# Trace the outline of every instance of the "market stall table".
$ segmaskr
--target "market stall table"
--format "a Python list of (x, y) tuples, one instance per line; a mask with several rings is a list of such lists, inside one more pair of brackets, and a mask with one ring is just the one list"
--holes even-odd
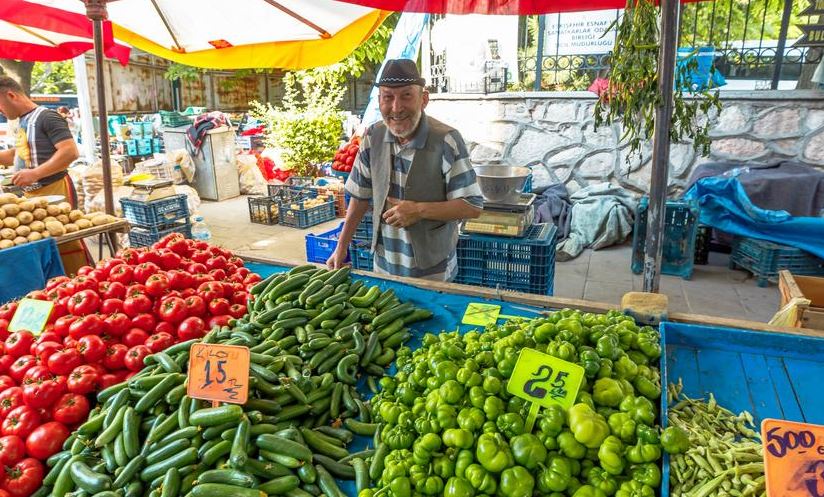
[(47, 280), (53, 277), (64, 275), (64, 268), (58, 250), (56, 238), (47, 238), (34, 242), (27, 243), (0, 251), (0, 295), (0, 304), (21, 297), (31, 291), (43, 289)]
[(117, 251), (118, 245), (114, 234), (128, 232), (130, 225), (128, 221), (124, 219), (119, 219), (112, 223), (100, 226), (84, 229), (55, 238), (58, 245), (73, 241), (91, 237), (96, 235), (100, 235), (99, 252), (98, 259), (102, 259), (103, 241), (106, 243), (112, 256)]

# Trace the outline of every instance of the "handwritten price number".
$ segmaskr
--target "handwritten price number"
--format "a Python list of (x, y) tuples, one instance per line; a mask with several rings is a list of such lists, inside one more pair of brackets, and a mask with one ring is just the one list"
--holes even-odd
[[(816, 437), (811, 431), (807, 430), (798, 431), (786, 430), (783, 434), (777, 433), (783, 427), (774, 427), (767, 432), (767, 443), (766, 448), (774, 457), (783, 458), (790, 451), (798, 448), (811, 449), (816, 445)], [(824, 460), (819, 460), (810, 463), (804, 473), (803, 481), (809, 494), (813, 497), (824, 497)], [(819, 455), (824, 455), (824, 446), (817, 446), (816, 451)], [(798, 451), (802, 454), (807, 451)]]
[(227, 360), (220, 360), (216, 361), (216, 366), (218, 378), (214, 381), (211, 380), (211, 368), (212, 360), (207, 360), (204, 365), (205, 380), (201, 387), (202, 388), (206, 388), (213, 383), (221, 384), (225, 382), (227, 378), (225, 371), (223, 367), (226, 364)]
[(570, 374), (564, 371), (559, 371), (557, 374), (549, 392), (545, 388), (539, 387), (538, 385), (548, 384), (554, 372), (553, 368), (547, 365), (541, 365), (535, 373), (532, 373), (532, 379), (525, 383), (523, 389), (524, 393), (536, 399), (543, 399), (549, 393), (550, 397), (556, 400), (565, 398), (567, 394), (565, 379)]

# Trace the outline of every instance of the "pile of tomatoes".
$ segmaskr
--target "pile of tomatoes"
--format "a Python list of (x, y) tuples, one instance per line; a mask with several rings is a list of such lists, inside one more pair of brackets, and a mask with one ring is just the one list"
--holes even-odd
[(116, 257), (99, 262), (96, 267), (82, 267), (75, 278), (60, 277), (50, 280), (44, 290), (29, 293), (26, 297), (54, 301), (54, 308), (46, 328), (39, 335), (23, 330), (9, 333), (8, 326), (18, 305), (15, 301), (0, 308), (0, 462), (7, 469), (0, 474), (0, 497), (26, 497), (39, 488), (44, 472), (42, 461), (60, 450), (70, 431), (86, 420), (91, 407), (87, 395), (123, 381), (142, 369), (146, 355), (163, 350), (177, 342), (202, 337), (214, 325), (225, 325), (232, 317), (241, 317), (246, 313), (247, 289), (261, 278), (244, 267), (241, 260), (222, 248), (186, 239), (175, 233), (148, 248), (122, 250)]
[(331, 169), (344, 172), (351, 172), (355, 158), (359, 150), (360, 144), (360, 137), (354, 135), (351, 140), (345, 145), (341, 147), (335, 154)]

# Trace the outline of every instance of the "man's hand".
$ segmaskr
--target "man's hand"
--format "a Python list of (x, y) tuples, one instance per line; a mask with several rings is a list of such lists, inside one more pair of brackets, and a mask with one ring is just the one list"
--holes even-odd
[(345, 260), (348, 254), (348, 249), (338, 246), (332, 254), (327, 261), (327, 265), (329, 269), (338, 269), (344, 267), (346, 264)]
[(382, 215), (384, 221), (391, 226), (405, 228), (414, 224), (422, 219), (420, 207), (418, 202), (410, 201), (399, 201), (391, 198), (387, 198), (386, 202), (393, 206)]
[(13, 184), (19, 187), (27, 187), (33, 184), (39, 180), (39, 174), (35, 170), (31, 169), (23, 169), (13, 174), (12, 180)]

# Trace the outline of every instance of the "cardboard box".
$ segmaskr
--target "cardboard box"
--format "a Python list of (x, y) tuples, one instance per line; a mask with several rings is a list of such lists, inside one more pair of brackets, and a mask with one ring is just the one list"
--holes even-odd
[(824, 330), (824, 278), (808, 276), (794, 276), (789, 271), (783, 270), (779, 272), (779, 288), (781, 295), (781, 308), (793, 298), (805, 298), (812, 302), (807, 306), (799, 306), (796, 327)]

